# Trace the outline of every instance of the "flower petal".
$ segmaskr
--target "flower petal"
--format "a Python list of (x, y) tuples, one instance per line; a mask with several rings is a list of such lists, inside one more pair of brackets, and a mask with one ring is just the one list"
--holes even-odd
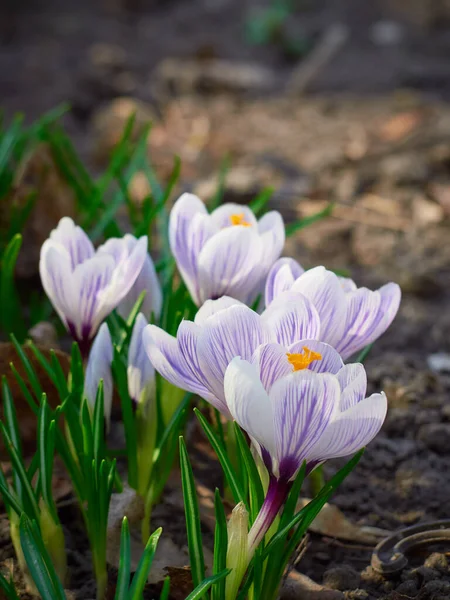
[(224, 228), (234, 226), (240, 226), (238, 225), (233, 225), (231, 217), (237, 215), (241, 216), (246, 223), (256, 228), (257, 224), (257, 221), (251, 209), (247, 206), (235, 203), (226, 203), (213, 210), (210, 216), (212, 223), (217, 231)]
[(282, 293), (290, 290), (295, 280), (304, 273), (304, 269), (293, 258), (280, 258), (275, 262), (270, 270), (266, 281), (265, 292), (265, 302), (267, 308), (275, 298)]
[(311, 301), (301, 294), (294, 294), (291, 292), (286, 292), (273, 301), (261, 316), (263, 322), (268, 330), (272, 331), (272, 339), (282, 345), (287, 347), (297, 341), (304, 339), (318, 339), (320, 334), (320, 321), (318, 313)]
[(127, 319), (142, 291), (146, 292), (141, 308), (142, 313), (150, 320), (153, 314), (156, 320), (159, 320), (162, 308), (162, 292), (160, 283), (157, 276), (154, 264), (149, 254), (147, 254), (141, 271), (132, 287), (124, 299), (122, 300), (117, 309), (118, 312), (122, 318)]
[(311, 450), (323, 434), (338, 408), (340, 392), (339, 384), (335, 376), (328, 374), (319, 374), (306, 370), (295, 372), (275, 382), (269, 394), (274, 408), (276, 451), (278, 461), (280, 465), (280, 476), (287, 479), (294, 477), (304, 460), (308, 460)]
[(339, 412), (330, 424), (321, 438), (312, 450), (309, 459), (314, 462), (322, 462), (328, 459), (349, 456), (368, 444), (374, 438), (381, 428), (387, 413), (387, 399), (383, 392), (365, 399), (343, 412)]
[(68, 323), (73, 325), (78, 340), (86, 340), (92, 338), (103, 320), (113, 309), (115, 304), (113, 296), (109, 293), (111, 280), (115, 269), (114, 259), (109, 254), (101, 254), (94, 257), (77, 266), (73, 274), (74, 287), (77, 292), (77, 310), (67, 315)]
[(275, 456), (275, 447), (273, 413), (272, 404), (259, 378), (257, 367), (236, 356), (230, 363), (226, 370), (224, 380), (225, 398), (231, 414), (238, 424), (272, 456)]
[(136, 318), (131, 337), (128, 354), (128, 362), (127, 375), (129, 396), (137, 403), (141, 398), (142, 391), (149, 383), (154, 382), (155, 376), (155, 370), (145, 350), (143, 342), (143, 332), (148, 323), (143, 314), (139, 313)]
[(169, 228), (169, 238), (171, 250), (176, 259), (178, 268), (185, 282), (194, 301), (197, 305), (201, 304), (198, 286), (198, 257), (203, 246), (215, 231), (204, 204), (197, 196), (190, 194), (183, 194), (175, 203), (170, 213)]
[(341, 338), (344, 329), (347, 306), (346, 296), (337, 276), (323, 267), (320, 266), (307, 271), (296, 280), (291, 289), (292, 292), (298, 292), (306, 296), (314, 305), (320, 317), (320, 339), (332, 346), (336, 347), (335, 342)]
[(75, 308), (78, 292), (75, 288), (71, 268), (71, 258), (67, 250), (59, 244), (50, 240), (46, 240), (41, 248), (39, 268), (42, 284), (46, 294), (66, 327), (68, 326), (67, 318), (75, 320)]
[(389, 327), (398, 311), (401, 297), (401, 292), (398, 284), (390, 283), (376, 291), (372, 291), (365, 288), (360, 288), (356, 291), (347, 294), (348, 306), (344, 329), (340, 338), (336, 343), (336, 347), (344, 359), (351, 356), (376, 340)]
[(260, 379), (265, 389), (269, 392), (273, 384), (280, 378), (290, 374), (293, 370), (292, 364), (288, 361), (287, 356), (286, 348), (276, 343), (261, 344), (253, 354), (252, 363), (258, 366)]
[(50, 233), (50, 239), (55, 242), (60, 244), (66, 249), (69, 254), (71, 262), (71, 271), (79, 264), (92, 257), (95, 253), (94, 247), (90, 239), (81, 227), (75, 225), (74, 221), (68, 217), (63, 217), (59, 222), (57, 228)]
[(234, 305), (213, 315), (207, 320), (200, 333), (198, 347), (198, 355), (202, 370), (209, 385), (218, 399), (224, 400), (223, 382), (226, 369), (233, 358), (239, 356), (250, 361), (255, 350), (258, 346), (268, 340), (260, 316), (245, 305)]
[[(210, 402), (214, 402), (214, 398), (209, 391), (202, 383), (202, 372), (195, 373), (192, 364), (188, 364), (189, 357), (187, 360), (181, 350), (176, 338), (168, 334), (163, 330), (153, 325), (148, 325), (143, 332), (143, 341), (146, 352), (156, 371), (171, 383), (180, 388), (197, 394)], [(183, 339), (183, 348), (189, 347), (186, 339)], [(188, 331), (182, 329), (183, 335), (188, 336)]]
[(344, 411), (361, 401), (365, 398), (367, 386), (367, 377), (365, 369), (363, 365), (358, 363), (355, 363), (346, 365), (336, 374), (341, 387), (341, 397), (340, 410)]
[(244, 305), (240, 301), (235, 299), (228, 296), (224, 296), (216, 300), (207, 300), (200, 308), (197, 312), (195, 316), (194, 321), (197, 325), (202, 326), (205, 324), (208, 318), (220, 311), (228, 308), (234, 305)]
[(322, 358), (320, 360), (316, 360), (310, 363), (308, 370), (320, 373), (328, 373), (337, 374), (344, 364), (338, 352), (328, 344), (315, 340), (308, 339), (310, 340), (301, 340), (289, 346), (288, 351), (293, 354), (298, 353), (302, 353), (305, 347), (312, 351), (320, 354)]
[(264, 267), (261, 263), (263, 252), (262, 242), (258, 235), (245, 227), (229, 227), (217, 233), (207, 241), (200, 253), (198, 260), (198, 275), (200, 299), (203, 303), (208, 299), (216, 299), (222, 296), (227, 295), (249, 304), (254, 300), (253, 295), (256, 288), (261, 285), (265, 275)]
[(270, 211), (261, 218), (258, 223), (258, 228), (263, 244), (263, 260), (268, 270), (279, 257), (283, 250), (285, 242), (285, 228), (283, 219), (281, 215), (278, 211)]
[(92, 408), (94, 410), (96, 400), (97, 392), (100, 380), (103, 379), (104, 409), (104, 414), (108, 427), (110, 421), (113, 391), (113, 385), (111, 369), (111, 365), (113, 358), (113, 348), (110, 333), (107, 325), (105, 322), (100, 328), (98, 333), (94, 341), (89, 355), (85, 378), (84, 389), (84, 394)]

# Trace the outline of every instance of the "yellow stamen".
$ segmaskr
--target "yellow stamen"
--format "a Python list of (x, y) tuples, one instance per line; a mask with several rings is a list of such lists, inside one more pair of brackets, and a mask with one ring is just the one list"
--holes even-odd
[(289, 362), (293, 365), (293, 371), (303, 370), (307, 368), (314, 361), (321, 360), (323, 356), (319, 353), (315, 352), (304, 346), (301, 353), (287, 353), (287, 357)]
[(250, 227), (251, 225), (252, 224), (245, 220), (245, 218), (244, 213), (240, 213), (238, 214), (234, 214), (230, 216), (230, 219), (232, 226), (241, 225), (245, 227)]

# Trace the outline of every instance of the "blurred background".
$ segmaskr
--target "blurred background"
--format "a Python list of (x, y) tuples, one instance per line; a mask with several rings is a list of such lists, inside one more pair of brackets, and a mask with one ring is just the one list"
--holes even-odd
[[(450, 215), (450, 111), (446, 101), (450, 95), (450, 0), (167, 0), (3, 0), (0, 11), (0, 100), (8, 119), (20, 110), (28, 123), (64, 102), (72, 108), (63, 118), (64, 127), (92, 174), (103, 172), (131, 114), (137, 113), (132, 135), (137, 139), (149, 119), (153, 126), (147, 144), (152, 163), (162, 181), (169, 179), (175, 154), (181, 157), (181, 175), (176, 192), (190, 190), (207, 200), (215, 195), (219, 182), (228, 201), (246, 202), (269, 186), (275, 190), (270, 205), (280, 210), (287, 221), (316, 214), (334, 202), (333, 217), (302, 231), (287, 249), (308, 264), (325, 263), (334, 268), (373, 267), (377, 280), (399, 279), (406, 290), (420, 291), (432, 278), (429, 258), (436, 254), (447, 270), (448, 229), (436, 233)], [(48, 231), (62, 214), (73, 214), (71, 192), (55, 172), (46, 183), (41, 205), (47, 209), (27, 239), (36, 241), (30, 269), (36, 268), (36, 254)], [(22, 168), (22, 180), (40, 181), (51, 168), (44, 146)], [(148, 178), (138, 172), (132, 176), (127, 189), (137, 205), (149, 194)]]

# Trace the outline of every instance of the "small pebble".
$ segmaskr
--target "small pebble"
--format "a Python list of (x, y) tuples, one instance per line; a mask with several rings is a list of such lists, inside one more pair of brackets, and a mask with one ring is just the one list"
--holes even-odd
[(433, 371), (440, 373), (445, 372), (450, 373), (450, 354), (446, 353), (436, 353), (428, 356), (427, 361), (428, 367)]
[(445, 454), (450, 453), (450, 423), (434, 423), (430, 424), (426, 424), (419, 428), (418, 439), (424, 443), (428, 448), (440, 454)]
[(424, 566), (430, 568), (435, 569), (438, 571), (449, 574), (449, 566), (447, 557), (444, 554), (435, 552), (430, 555), (424, 562)]
[(416, 582), (413, 580), (408, 580), (403, 582), (396, 588), (396, 592), (403, 595), (408, 597), (409, 596), (414, 597), (414, 595), (418, 593), (418, 588)]

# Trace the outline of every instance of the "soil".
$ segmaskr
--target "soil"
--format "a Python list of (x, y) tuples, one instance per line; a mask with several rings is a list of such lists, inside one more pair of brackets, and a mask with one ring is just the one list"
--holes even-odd
[[(8, 114), (21, 109), (30, 120), (67, 99), (74, 107), (64, 124), (93, 171), (101, 168), (109, 147), (108, 126), (114, 97), (131, 96), (143, 102), (156, 120), (150, 145), (151, 157), (162, 177), (168, 174), (172, 155), (177, 152), (184, 162), (179, 190), (193, 190), (206, 199), (214, 193), (218, 169), (226, 152), (231, 156), (231, 167), (225, 186), (225, 199), (245, 203), (268, 184), (276, 188), (270, 206), (281, 211), (287, 222), (319, 212), (330, 201), (335, 202), (333, 217), (300, 231), (288, 241), (285, 254), (297, 257), (305, 267), (321, 264), (350, 274), (359, 284), (374, 288), (390, 280), (399, 282), (404, 293), (400, 312), (391, 328), (376, 344), (366, 360), (370, 392), (384, 389), (389, 399), (389, 413), (383, 429), (331, 501), (356, 525), (395, 531), (416, 524), (450, 517), (450, 107), (445, 103), (450, 87), (448, 60), (450, 32), (442, 18), (438, 29), (429, 29), (433, 17), (411, 22), (399, 16), (396, 43), (374, 43), (374, 26), (396, 15), (380, 1), (371, 7), (349, 0), (309, 3), (296, 11), (289, 25), (314, 49), (334, 22), (344, 23), (350, 33), (346, 43), (308, 84), (308, 95), (298, 95), (288, 84), (313, 54), (294, 60), (279, 42), (260, 47), (249, 44), (244, 35), (246, 19), (262, 2), (227, 0), (176, 0), (129, 5), (70, 1), (30, 0), (9, 5), (6, 18), (1, 18), (0, 84), (3, 104)], [(409, 565), (394, 579), (378, 575), (370, 565), (373, 546), (325, 534), (309, 533), (308, 548), (296, 568), (316, 582), (343, 593), (336, 596), (350, 600), (442, 600), (450, 598), (450, 546), (428, 546), (409, 556)], [(87, 545), (76, 509), (70, 504), (60, 507), (68, 544), (72, 599), (84, 600), (95, 596)], [(201, 70), (217, 58), (254, 64), (269, 70), (265, 85), (244, 85), (236, 73), (225, 87), (213, 77), (206, 90), (197, 76), (178, 82), (189, 58)], [(171, 485), (155, 513), (154, 526), (162, 525), (178, 546), (186, 544), (176, 483)], [(193, 448), (197, 478), (209, 489), (219, 472), (204, 443)], [(0, 521), (0, 562), (9, 569), (13, 555), (5, 518)], [(107, 129), (96, 126), (99, 110), (107, 110)], [(160, 62), (169, 57), (175, 60), (169, 79)], [(330, 476), (341, 464), (337, 460), (324, 467)], [(154, 597), (159, 587), (149, 586), (146, 597)]]

